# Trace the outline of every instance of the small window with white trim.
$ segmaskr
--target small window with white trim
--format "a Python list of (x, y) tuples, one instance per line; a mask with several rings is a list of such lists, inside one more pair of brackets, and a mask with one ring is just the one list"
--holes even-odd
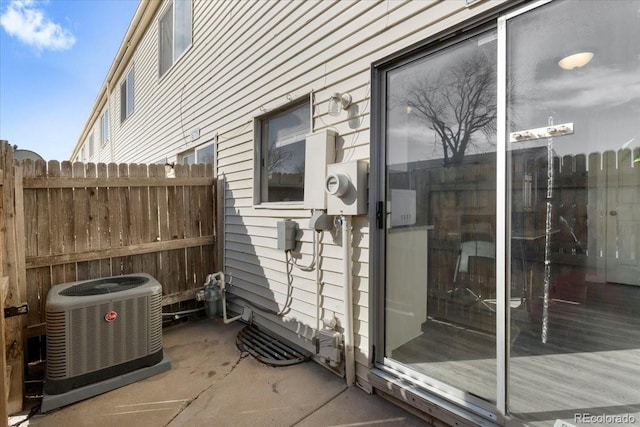
[(91, 132), (91, 133), (88, 140), (88, 147), (89, 153), (88, 158), (91, 159), (94, 155), (94, 132)]
[(127, 118), (134, 112), (134, 67), (131, 67), (126, 77), (123, 81), (120, 86), (120, 103), (121, 109), (120, 113), (121, 124)]
[(190, 164), (208, 163), (214, 165), (215, 157), (215, 143), (207, 143), (209, 144), (204, 144), (193, 149), (183, 152), (178, 155), (178, 163), (183, 164), (192, 165)]
[(110, 132), (109, 125), (109, 110), (107, 107), (101, 117), (100, 123), (101, 123), (100, 127), (101, 131), (101, 147), (103, 147), (108, 143), (109, 139)]

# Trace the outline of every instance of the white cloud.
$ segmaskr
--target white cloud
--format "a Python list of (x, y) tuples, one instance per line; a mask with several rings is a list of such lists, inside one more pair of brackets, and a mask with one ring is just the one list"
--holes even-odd
[(12, 0), (8, 7), (0, 17), (0, 24), (8, 34), (18, 39), (28, 45), (36, 47), (38, 49), (65, 50), (71, 48), (75, 43), (75, 38), (71, 32), (60, 25), (50, 20), (42, 9), (38, 8), (33, 0)]
[[(538, 93), (546, 98), (540, 100), (543, 104), (555, 107), (590, 108), (597, 107), (601, 109), (619, 106), (633, 101), (637, 101), (640, 97), (640, 69), (625, 71), (608, 67), (599, 67), (583, 73), (566, 73), (564, 78), (549, 80), (543, 83)], [(555, 94), (556, 97), (549, 99), (547, 94)]]

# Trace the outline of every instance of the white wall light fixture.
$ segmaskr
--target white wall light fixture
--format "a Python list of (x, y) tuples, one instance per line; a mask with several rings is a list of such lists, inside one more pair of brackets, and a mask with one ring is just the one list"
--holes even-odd
[(337, 93), (333, 93), (329, 100), (328, 113), (332, 116), (336, 117), (340, 115), (341, 110), (347, 110), (351, 104), (352, 100), (351, 95), (346, 93), (344, 94)]
[(586, 65), (593, 59), (594, 53), (587, 51), (576, 53), (567, 56), (561, 59), (558, 64), (562, 69), (569, 70), (577, 69), (582, 67)]

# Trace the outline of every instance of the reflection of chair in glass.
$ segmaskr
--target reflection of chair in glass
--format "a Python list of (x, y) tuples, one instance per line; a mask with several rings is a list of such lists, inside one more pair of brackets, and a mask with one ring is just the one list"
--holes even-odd
[[(469, 300), (468, 304), (479, 304), (492, 312), (495, 312), (495, 308), (484, 300), (493, 297), (482, 295), (487, 291), (486, 287), (491, 285), (494, 277), (495, 243), (481, 240), (470, 240), (461, 242), (459, 257), (457, 261), (453, 280), (454, 284), (454, 293), (462, 294)], [(477, 262), (478, 266), (474, 269), (470, 268), (474, 258), (478, 258)], [(482, 270), (478, 275), (476, 270)]]

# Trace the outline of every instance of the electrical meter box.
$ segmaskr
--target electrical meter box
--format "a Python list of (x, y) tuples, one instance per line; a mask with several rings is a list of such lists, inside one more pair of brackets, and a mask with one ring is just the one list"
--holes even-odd
[(277, 249), (287, 251), (295, 249), (296, 243), (296, 237), (298, 225), (295, 221), (289, 220), (285, 220), (277, 222)]
[(325, 181), (325, 190), (328, 194), (327, 211), (328, 215), (361, 215), (367, 213), (367, 181), (368, 163), (364, 160), (331, 164), (327, 166), (327, 175)]
[(326, 210), (327, 206), (327, 195), (324, 189), (324, 180), (326, 176), (328, 164), (335, 162), (335, 150), (336, 132), (332, 130), (323, 130), (307, 135), (305, 141), (305, 162), (304, 203), (304, 209)]

